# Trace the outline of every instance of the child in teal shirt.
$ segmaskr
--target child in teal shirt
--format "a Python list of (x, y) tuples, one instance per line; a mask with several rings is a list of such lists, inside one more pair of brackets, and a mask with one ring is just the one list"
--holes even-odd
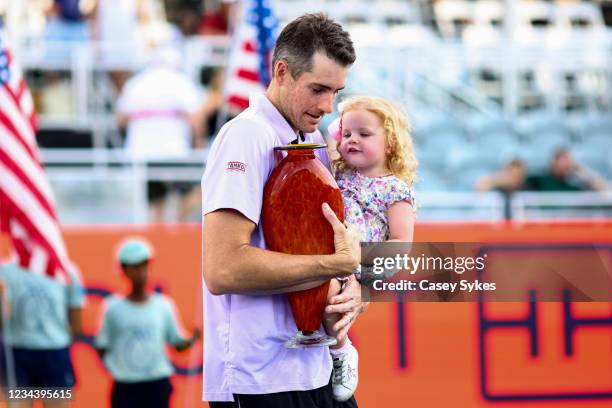
[(122, 271), (131, 283), (131, 291), (127, 297), (113, 296), (106, 300), (101, 329), (95, 341), (104, 363), (114, 380), (111, 399), (113, 408), (134, 407), (168, 407), (172, 389), (169, 378), (174, 372), (165, 350), (166, 344), (172, 344), (177, 351), (187, 350), (200, 337), (198, 328), (190, 339), (185, 339), (179, 331), (172, 300), (163, 294), (148, 292), (146, 288), (148, 264), (152, 256), (150, 246), (139, 240), (130, 240), (120, 248), (119, 257)]

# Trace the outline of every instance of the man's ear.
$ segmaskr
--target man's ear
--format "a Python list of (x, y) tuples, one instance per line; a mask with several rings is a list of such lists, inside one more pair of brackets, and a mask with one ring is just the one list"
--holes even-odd
[(276, 78), (278, 83), (281, 84), (285, 81), (287, 80), (288, 76), (290, 76), (290, 72), (286, 61), (282, 60), (278, 60), (274, 68), (274, 77)]

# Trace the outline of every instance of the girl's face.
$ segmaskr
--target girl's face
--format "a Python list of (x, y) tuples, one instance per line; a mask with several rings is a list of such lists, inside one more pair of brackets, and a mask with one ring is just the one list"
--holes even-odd
[(340, 146), (340, 152), (342, 156), (349, 165), (363, 173), (365, 175), (373, 177), (382, 175), (388, 173), (385, 163), (386, 161), (386, 147), (385, 132), (379, 117), (375, 114), (366, 110), (353, 110), (347, 112), (342, 115), (342, 138)]

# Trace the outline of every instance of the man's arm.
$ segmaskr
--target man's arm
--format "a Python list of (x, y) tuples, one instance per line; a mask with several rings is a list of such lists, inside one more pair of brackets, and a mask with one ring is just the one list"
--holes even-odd
[(193, 346), (196, 341), (200, 338), (201, 334), (200, 329), (196, 328), (194, 331), (193, 336), (188, 339), (183, 340), (178, 342), (174, 345), (175, 351), (176, 349), (179, 353), (180, 352), (184, 351)]
[(204, 224), (204, 278), (210, 292), (217, 295), (221, 294), (236, 293), (258, 295), (284, 293), (313, 288), (334, 277), (348, 276), (353, 273), (359, 262), (359, 237), (356, 230), (344, 226), (337, 218), (332, 210), (325, 204), (322, 209), (323, 214), (334, 230), (335, 253), (331, 255), (291, 255), (257, 248), (250, 245), (250, 238), (256, 227), (254, 223), (237, 211), (228, 209), (222, 209), (206, 214)]
[(74, 308), (72, 307), (68, 309), (68, 317), (70, 329), (71, 337), (73, 338), (82, 334), (82, 308)]

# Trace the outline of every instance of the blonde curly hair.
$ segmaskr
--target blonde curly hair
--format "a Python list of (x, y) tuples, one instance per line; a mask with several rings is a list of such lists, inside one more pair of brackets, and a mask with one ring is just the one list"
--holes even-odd
[[(398, 105), (382, 98), (369, 96), (355, 96), (341, 103), (341, 117), (347, 112), (357, 110), (366, 110), (376, 115), (379, 119), (385, 132), (385, 146), (388, 153), (386, 157), (386, 166), (395, 176), (411, 185), (416, 181), (416, 172), (418, 165), (415, 155), (408, 121), (404, 112)], [(352, 167), (339, 154), (341, 142), (337, 142), (335, 158), (331, 162), (337, 172), (346, 171)]]

